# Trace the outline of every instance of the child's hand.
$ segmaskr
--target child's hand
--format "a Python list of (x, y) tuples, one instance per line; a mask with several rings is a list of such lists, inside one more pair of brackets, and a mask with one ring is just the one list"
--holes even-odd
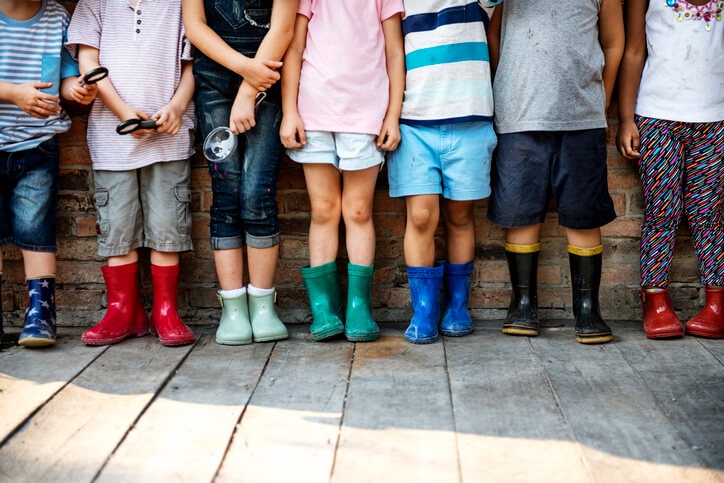
[(157, 121), (157, 132), (161, 133), (164, 132), (172, 136), (176, 135), (181, 127), (183, 114), (185, 109), (172, 103), (169, 103), (154, 114), (151, 118)]
[(73, 86), (71, 90), (71, 96), (72, 100), (78, 103), (86, 105), (90, 104), (96, 97), (98, 92), (98, 88), (96, 84), (88, 84), (81, 86), (82, 81), (82, 77), (78, 77)]
[(386, 151), (395, 151), (401, 142), (401, 135), (399, 127), (399, 120), (395, 118), (386, 117), (383, 123), (380, 134), (377, 140), (377, 147)]
[(617, 146), (618, 150), (623, 157), (627, 159), (637, 159), (640, 155), (639, 149), (640, 145), (640, 133), (634, 121), (629, 121), (619, 125), (619, 128), (617, 136)]
[[(120, 121), (125, 121), (131, 119), (135, 119), (148, 120), (152, 119), (145, 112), (141, 110), (131, 106), (126, 106), (126, 107), (119, 117)], [(153, 134), (157, 131), (154, 129), (140, 129), (133, 132), (130, 135), (137, 139), (141, 139), (145, 138), (149, 135)]]
[(303, 123), (298, 113), (284, 115), (281, 123), (280, 134), (281, 141), (284, 147), (288, 149), (298, 149), (306, 145), (306, 136)]
[(256, 90), (244, 81), (239, 90), (232, 106), (229, 124), (231, 132), (236, 135), (243, 133), (252, 129), (255, 125), (255, 104)]
[(281, 78), (278, 71), (282, 66), (282, 62), (254, 58), (249, 59), (241, 74), (245, 82), (247, 83), (257, 91), (264, 91), (268, 89)]
[(18, 85), (13, 88), (14, 93), (12, 98), (12, 102), (29, 115), (39, 119), (47, 119), (48, 117), (57, 115), (61, 112), (60, 101), (58, 97), (42, 92), (38, 89), (46, 89), (52, 87), (54, 83), (44, 82), (32, 82)]

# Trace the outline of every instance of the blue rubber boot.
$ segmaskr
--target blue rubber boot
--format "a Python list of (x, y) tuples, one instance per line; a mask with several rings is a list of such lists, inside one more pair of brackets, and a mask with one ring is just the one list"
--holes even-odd
[(55, 278), (41, 278), (28, 280), (29, 305), (26, 310), (24, 328), (19, 337), (18, 344), (29, 347), (40, 347), (52, 345), (56, 340), (55, 282)]
[(407, 267), (407, 271), (411, 298), (411, 303), (414, 314), (409, 326), (405, 332), (405, 336), (408, 342), (415, 344), (427, 344), (435, 342), (438, 336), (438, 329), (440, 306), (440, 294), (443, 277), (444, 265), (438, 264), (434, 267)]
[(468, 335), (473, 332), (473, 324), (470, 316), (468, 312), (469, 295), (474, 262), (472, 261), (464, 264), (444, 264), (444, 294), (443, 315), (440, 327), (440, 331), (444, 336), (457, 337)]

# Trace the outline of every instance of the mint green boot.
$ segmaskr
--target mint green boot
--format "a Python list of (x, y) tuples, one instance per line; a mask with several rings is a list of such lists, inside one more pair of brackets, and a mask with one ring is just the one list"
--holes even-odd
[(371, 288), (374, 265), (368, 266), (364, 266), (348, 264), (348, 292), (345, 327), (345, 335), (348, 340), (352, 342), (362, 342), (373, 341), (377, 339), (379, 335), (379, 329), (371, 314)]
[(278, 316), (275, 309), (274, 304), (276, 300), (276, 291), (265, 295), (253, 295), (248, 292), (249, 313), (254, 341), (259, 342), (273, 341), (288, 338), (288, 330)]
[(313, 320), (310, 330), (315, 340), (318, 341), (329, 338), (344, 332), (344, 325), (342, 320), (343, 312), (343, 303), (341, 291), (338, 280), (336, 262), (331, 262), (317, 267), (305, 267), (301, 269), (311, 308)]
[(252, 330), (249, 318), (249, 313), (246, 293), (240, 296), (231, 298), (224, 298), (219, 291), (217, 297), (222, 307), (222, 313), (219, 325), (216, 334), (216, 343), (226, 345), (243, 345), (252, 343)]

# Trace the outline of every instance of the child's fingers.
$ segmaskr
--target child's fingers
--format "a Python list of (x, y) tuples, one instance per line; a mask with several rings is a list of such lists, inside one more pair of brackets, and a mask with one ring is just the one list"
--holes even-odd
[(53, 105), (47, 104), (43, 105), (44, 103), (39, 104), (31, 107), (30, 110), (42, 116), (51, 116), (55, 115), (59, 113), (60, 109)]
[(272, 69), (278, 69), (282, 67), (283, 66), (283, 62), (279, 61), (269, 60), (262, 60), (263, 64), (268, 67)]
[(49, 82), (34, 82), (33, 85), (34, 88), (39, 90), (41, 89), (45, 89), (49, 88), (53, 86), (53, 83)]
[(59, 104), (61, 99), (57, 97), (43, 92), (39, 92), (36, 96), (36, 100), (40, 101), (51, 102), (49, 103)]
[(298, 128), (297, 133), (295, 137), (295, 142), (298, 136), (300, 147), (305, 146), (307, 141), (306, 137), (306, 133), (302, 126)]

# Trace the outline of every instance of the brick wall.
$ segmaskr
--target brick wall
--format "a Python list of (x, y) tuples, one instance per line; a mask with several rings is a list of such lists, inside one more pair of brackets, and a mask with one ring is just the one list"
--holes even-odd
[[(76, 113), (71, 131), (61, 137), (61, 166), (58, 226), (58, 292), (59, 324), (87, 326), (101, 319), (105, 305), (105, 297), (100, 268), (104, 260), (96, 255), (93, 179), (85, 138), (86, 118)], [(602, 306), (604, 317), (633, 320), (640, 317), (640, 304), (637, 297), (639, 271), (638, 256), (642, 203), (638, 178), (634, 166), (619, 156), (612, 144), (616, 127), (613, 119), (609, 133), (609, 185), (619, 218), (603, 229), (605, 240)], [(283, 237), (279, 267), (276, 280), (280, 313), (286, 322), (300, 322), (309, 319), (308, 306), (299, 269), (307, 260), (306, 240), (309, 218), (309, 204), (301, 169), (287, 160), (281, 170), (278, 199)], [(215, 271), (208, 239), (209, 219), (208, 211), (211, 204), (210, 181), (203, 156), (197, 155), (193, 162), (192, 181), (193, 239), (196, 251), (182, 255), (182, 274), (179, 302), (184, 317), (191, 323), (205, 324), (215, 321), (218, 315)], [(387, 194), (386, 171), (382, 171), (378, 183), (374, 216), (378, 238), (373, 300), (378, 321), (406, 320), (411, 315), (403, 255), (403, 237), (405, 221), (404, 202), (390, 199)], [(509, 299), (509, 289), (504, 249), (504, 232), (486, 219), (487, 200), (476, 203), (476, 260), (471, 301), (472, 316), (482, 319), (503, 318)], [(570, 279), (564, 230), (557, 226), (555, 212), (550, 212), (543, 229), (540, 275), (540, 301), (542, 316), (548, 318), (571, 318)], [(682, 227), (671, 273), (674, 303), (683, 318), (692, 315), (703, 300), (690, 234)], [(5, 261), (2, 301), (9, 323), (20, 324), (27, 298), (20, 254), (15, 248), (6, 247), (2, 250)], [(150, 274), (146, 263), (143, 267), (143, 280), (146, 306), (151, 306)], [(444, 258), (444, 230), (439, 228), (437, 241), (438, 257)]]

